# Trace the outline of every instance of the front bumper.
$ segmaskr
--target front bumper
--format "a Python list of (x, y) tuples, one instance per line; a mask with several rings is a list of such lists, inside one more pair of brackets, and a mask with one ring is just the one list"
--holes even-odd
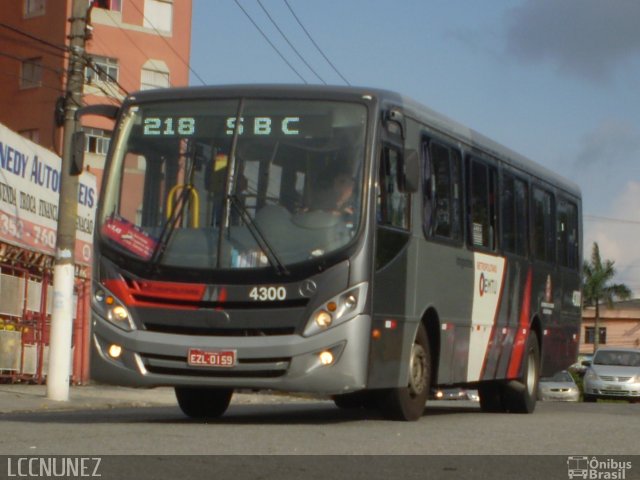
[[(297, 335), (284, 335), (245, 337), (227, 337), (160, 333), (141, 330), (126, 332), (112, 325), (93, 312), (91, 375), (94, 380), (115, 385), (139, 387), (172, 386), (194, 386), (263, 389), (338, 394), (363, 389), (366, 385), (371, 319), (369, 315), (360, 315), (344, 323), (307, 338)], [(187, 364), (187, 352), (191, 348), (207, 351), (236, 350), (236, 365), (232, 367), (194, 367)], [(321, 365), (318, 353), (331, 349), (335, 359), (332, 365)], [(119, 345), (123, 350), (116, 360), (107, 354), (110, 345)]]
[(555, 391), (543, 391), (540, 395), (541, 400), (546, 401), (562, 401), (575, 402), (579, 401), (580, 395), (579, 391), (563, 391), (559, 392)]
[(605, 381), (601, 379), (587, 380), (585, 377), (584, 384), (584, 393), (595, 397), (606, 398), (639, 399), (640, 401), (640, 382), (619, 382)]

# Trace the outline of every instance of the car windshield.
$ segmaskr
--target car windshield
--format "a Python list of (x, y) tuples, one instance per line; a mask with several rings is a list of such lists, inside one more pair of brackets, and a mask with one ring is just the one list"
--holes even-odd
[(594, 358), (593, 364), (601, 365), (620, 366), (640, 367), (640, 352), (626, 351), (598, 351)]
[[(280, 266), (322, 257), (352, 242), (361, 222), (364, 149), (367, 113), (363, 105), (343, 102), (300, 100), (225, 100), (182, 100), (132, 105), (122, 116), (103, 194), (103, 205), (99, 228), (103, 245), (140, 260), (176, 267), (237, 269), (267, 267), (274, 257)], [(235, 121), (240, 110), (240, 122)]]
[(571, 376), (568, 372), (562, 371), (563, 372), (558, 372), (551, 377), (546, 377), (540, 378), (540, 382), (572, 382), (573, 380)]

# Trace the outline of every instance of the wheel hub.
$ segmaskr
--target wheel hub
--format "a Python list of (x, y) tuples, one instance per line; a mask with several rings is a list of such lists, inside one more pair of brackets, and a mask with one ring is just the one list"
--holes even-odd
[(414, 344), (412, 348), (409, 373), (409, 391), (412, 396), (421, 395), (427, 387), (426, 383), (427, 357), (426, 352), (422, 346), (418, 344)]

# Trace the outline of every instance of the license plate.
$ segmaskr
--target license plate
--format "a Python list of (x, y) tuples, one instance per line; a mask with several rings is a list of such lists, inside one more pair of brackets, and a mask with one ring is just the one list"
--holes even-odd
[(191, 366), (220, 367), (231, 367), (235, 366), (236, 360), (236, 350), (216, 351), (206, 351), (198, 349), (190, 349), (188, 353), (188, 364)]

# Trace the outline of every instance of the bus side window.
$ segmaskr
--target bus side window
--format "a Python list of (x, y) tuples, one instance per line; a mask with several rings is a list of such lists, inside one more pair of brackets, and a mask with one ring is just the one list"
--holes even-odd
[(556, 244), (554, 230), (554, 213), (553, 196), (550, 192), (534, 187), (532, 193), (533, 226), (532, 237), (532, 248), (534, 256), (536, 259), (551, 263), (555, 262), (555, 246)]
[(522, 256), (527, 256), (528, 250), (528, 206), (528, 190), (527, 185), (523, 180), (519, 179), (508, 173), (504, 173), (502, 187), (502, 241), (501, 245), (506, 252), (513, 253)]
[(470, 159), (469, 194), (470, 229), (469, 233), (470, 237), (470, 241), (473, 246), (487, 248), (492, 250), (496, 250), (497, 214), (497, 207), (496, 203), (497, 195), (497, 173), (495, 168), (474, 159)]
[(577, 269), (579, 256), (578, 243), (578, 231), (577, 227), (578, 223), (577, 208), (575, 204), (561, 198), (558, 203), (557, 215), (558, 219), (557, 227), (558, 245), (558, 261), (560, 265), (573, 269)]
[(390, 147), (384, 147), (380, 164), (379, 179), (379, 188), (377, 206), (377, 217), (380, 224), (393, 226), (404, 229), (409, 229), (409, 194), (401, 191), (399, 187), (399, 176), (401, 165), (401, 155), (398, 150)]
[(432, 141), (423, 151), (426, 166), (423, 180), (425, 196), (424, 205), (425, 210), (424, 217), (425, 222), (424, 229), (427, 236), (435, 236), (448, 239), (459, 240), (462, 234), (461, 223), (460, 155), (458, 151)]

